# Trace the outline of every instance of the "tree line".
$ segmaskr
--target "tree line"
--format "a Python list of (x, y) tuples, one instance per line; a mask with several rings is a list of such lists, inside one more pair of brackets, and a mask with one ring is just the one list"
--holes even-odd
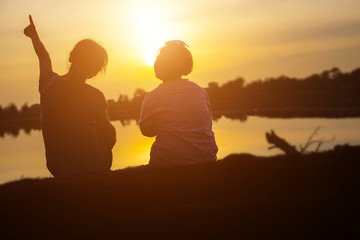
[[(295, 78), (283, 76), (261, 80), (252, 81), (248, 83), (240, 76), (221, 85), (216, 82), (211, 82), (205, 89), (208, 93), (212, 107), (214, 121), (222, 116), (243, 121), (250, 115), (273, 117), (360, 117), (360, 67), (350, 72), (343, 73), (340, 69), (336, 67), (304, 78)], [(119, 120), (123, 125), (127, 125), (131, 120), (139, 118), (142, 103), (147, 92), (142, 89), (136, 89), (132, 97), (122, 94), (116, 100), (112, 99), (108, 100), (108, 112), (111, 120)], [(40, 108), (39, 104), (34, 104), (30, 106), (26, 103), (18, 109), (16, 105), (12, 103), (4, 107), (0, 105), (0, 128), (10, 124), (14, 125), (16, 122), (33, 121), (39, 121), (40, 115)]]
[(18, 109), (16, 105), (12, 103), (4, 107), (0, 105), (0, 120), (5, 120), (22, 119), (35, 118), (39, 118), (40, 109), (40, 105), (38, 104), (34, 104), (30, 106), (26, 103)]
[(214, 113), (225, 114), (238, 114), (242, 112), (245, 115), (259, 115), (280, 117), (293, 116), (301, 117), (303, 113), (306, 117), (316, 116), (329, 117), (360, 116), (359, 108), (360, 106), (360, 67), (348, 73), (342, 73), (339, 68), (332, 68), (321, 73), (312, 75), (302, 79), (280, 76), (276, 78), (269, 78), (246, 83), (244, 79), (239, 77), (220, 86), (218, 83), (209, 83), (206, 89), (209, 95)]

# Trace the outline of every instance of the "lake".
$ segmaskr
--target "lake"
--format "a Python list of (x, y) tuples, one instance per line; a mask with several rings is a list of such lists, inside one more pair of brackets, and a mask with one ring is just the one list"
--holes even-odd
[[(221, 159), (232, 153), (248, 153), (265, 156), (283, 153), (279, 149), (268, 150), (269, 145), (266, 141), (265, 136), (265, 132), (273, 129), (281, 137), (286, 139), (290, 144), (298, 146), (304, 145), (316, 127), (321, 126), (322, 127), (315, 139), (329, 140), (335, 136), (335, 140), (322, 146), (320, 150), (330, 149), (335, 145), (348, 143), (352, 145), (360, 145), (360, 118), (327, 119), (319, 118), (298, 118), (290, 119), (268, 118), (249, 116), (246, 121), (234, 120), (223, 118), (213, 122), (213, 128), (217, 144), (219, 148), (218, 159)], [(0, 184), (6, 182), (24, 178), (51, 177), (47, 169), (45, 163), (45, 154), (41, 131), (37, 130), (33, 130), (28, 134), (23, 131), (16, 137), (10, 135), (0, 138)], [(113, 161), (112, 170), (147, 164), (149, 159), (150, 148), (155, 139), (142, 136), (135, 120), (133, 120), (127, 125), (123, 126), (120, 121), (114, 121), (112, 122), (116, 128), (117, 134), (117, 142), (113, 150)], [(314, 146), (308, 150), (314, 150)]]

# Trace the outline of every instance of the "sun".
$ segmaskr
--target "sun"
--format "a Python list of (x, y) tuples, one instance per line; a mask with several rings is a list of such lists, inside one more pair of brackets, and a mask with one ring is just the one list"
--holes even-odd
[(149, 10), (138, 11), (135, 18), (136, 29), (140, 43), (141, 50), (141, 56), (143, 60), (148, 65), (153, 65), (158, 51), (163, 45), (166, 41), (170, 40), (173, 35), (173, 31), (171, 27), (166, 24), (166, 21), (162, 20), (160, 15), (153, 11)]
[(159, 49), (160, 48), (161, 48), (166, 40), (166, 37), (162, 36), (152, 36), (143, 42), (142, 47), (142, 57), (146, 64), (151, 65), (153, 65), (156, 58), (157, 53)]

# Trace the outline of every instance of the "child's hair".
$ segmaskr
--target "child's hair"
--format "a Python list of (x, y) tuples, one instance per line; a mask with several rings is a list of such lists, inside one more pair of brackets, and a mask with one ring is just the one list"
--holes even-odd
[(193, 67), (193, 60), (192, 55), (188, 49), (186, 44), (179, 40), (175, 40), (171, 41), (167, 41), (162, 48), (159, 49), (154, 66), (155, 72), (157, 77), (162, 80), (171, 80), (175, 78), (188, 75), (192, 71)]
[(94, 77), (101, 71), (105, 72), (108, 62), (108, 56), (106, 51), (104, 48), (94, 41), (89, 39), (83, 39), (77, 43), (73, 49), (70, 54), (69, 61), (72, 67), (76, 68), (77, 70), (81, 72), (88, 78)]

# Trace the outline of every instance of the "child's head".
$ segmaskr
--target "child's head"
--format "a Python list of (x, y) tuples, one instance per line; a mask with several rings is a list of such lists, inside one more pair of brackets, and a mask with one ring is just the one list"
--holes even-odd
[(181, 78), (181, 76), (185, 76), (192, 72), (193, 64), (193, 60), (192, 56), (185, 43), (181, 41), (177, 40), (165, 42), (163, 47), (159, 49), (158, 54), (155, 61), (154, 66), (156, 77), (163, 81), (175, 80)]
[(75, 71), (86, 79), (91, 78), (97, 75), (101, 70), (105, 72), (108, 61), (108, 56), (106, 50), (101, 46), (97, 43), (92, 40), (88, 39), (83, 39), (77, 43), (73, 49), (70, 54), (69, 61), (71, 64), (71, 70)]

